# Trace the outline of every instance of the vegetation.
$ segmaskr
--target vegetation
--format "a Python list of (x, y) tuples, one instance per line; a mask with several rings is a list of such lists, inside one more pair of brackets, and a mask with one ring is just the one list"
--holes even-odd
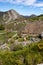
[[(15, 17), (12, 12), (9, 11), (10, 14), (11, 14), (11, 20), (8, 22), (9, 14), (5, 12), (2, 13), (3, 15), (0, 14), (0, 48), (2, 48), (2, 49), (0, 49), (0, 65), (36, 65), (40, 63), (43, 63), (43, 40), (40, 41), (41, 41), (36, 43), (33, 41), (33, 43), (30, 43), (25, 46), (23, 46), (23, 40), (25, 45), (25, 41), (27, 42), (28, 41), (30, 40), (30, 36), (28, 34), (27, 37), (23, 36), (21, 34), (23, 30), (25, 29), (26, 26), (26, 29), (30, 30), (27, 28), (28, 26), (27, 25), (28, 25), (28, 22), (37, 22), (38, 21), (39, 22), (43, 21), (43, 15), (40, 15), (40, 16), (35, 16), (35, 17), (25, 17), (25, 16), (22, 16), (21, 15), (16, 19), (12, 17)], [(41, 35), (38, 36), (41, 40), (42, 38)], [(6, 48), (3, 47), (7, 47), (11, 49), (9, 50), (8, 49), (6, 50)], [(18, 42), (21, 42), (22, 44), (19, 44)], [(3, 18), (3, 15), (5, 15), (5, 17)], [(43, 28), (40, 26), (43, 31)], [(35, 28), (36, 30), (35, 31), (37, 30), (37, 28)], [(14, 31), (17, 31), (17, 32), (14, 32)], [(7, 22), (7, 24), (5, 22)], [(31, 37), (32, 39), (33, 37)], [(39, 27), (38, 27), (39, 30)], [(15, 43), (16, 40), (16, 43)], [(30, 26), (30, 27), (32, 27)], [(7, 30), (5, 31), (5, 30)], [(16, 34), (18, 34), (16, 35)], [(42, 26), (43, 26), (43, 25)], [(34, 26), (33, 26), (34, 27)], [(27, 31), (27, 30), (26, 30)], [(24, 31), (25, 32), (25, 31)], [(14, 35), (15, 35), (15, 36)], [(34, 39), (33, 40), (34, 40)], [(10, 40), (10, 41), (9, 40)], [(36, 40), (35, 40), (36, 41)], [(9, 42), (8, 41), (9, 41)], [(4, 44), (3, 44), (4, 43)], [(6, 44), (5, 44), (6, 43)], [(5, 44), (5, 45), (4, 44)], [(17, 44), (17, 45), (16, 45)], [(3, 49), (4, 48), (4, 49)]]
[[(20, 46), (22, 45), (19, 45), (15, 46), (13, 51), (1, 51), (0, 54), (0, 65), (37, 65), (39, 63), (43, 63), (43, 50), (41, 48), (41, 51), (38, 45), (39, 43), (40, 45), (40, 42), (38, 43), (35, 44), (35, 43), (27, 45), (28, 46), (22, 47)], [(41, 44), (43, 44), (42, 42)]]
[(5, 29), (4, 25), (1, 24), (0, 26), (0, 30), (4, 30)]

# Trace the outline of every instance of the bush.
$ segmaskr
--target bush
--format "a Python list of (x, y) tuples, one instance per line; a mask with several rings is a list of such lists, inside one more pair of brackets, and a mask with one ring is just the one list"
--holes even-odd
[(24, 47), (20, 44), (16, 45), (14, 45), (13, 51), (17, 51), (22, 49)]
[(4, 25), (0, 25), (0, 30), (4, 30), (5, 29)]

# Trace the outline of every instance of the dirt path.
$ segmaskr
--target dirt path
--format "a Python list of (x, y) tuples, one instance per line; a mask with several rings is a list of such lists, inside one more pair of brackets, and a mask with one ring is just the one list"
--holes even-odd
[(15, 34), (10, 38), (9, 37), (8, 42), (12, 40), (13, 38), (17, 36), (17, 34)]

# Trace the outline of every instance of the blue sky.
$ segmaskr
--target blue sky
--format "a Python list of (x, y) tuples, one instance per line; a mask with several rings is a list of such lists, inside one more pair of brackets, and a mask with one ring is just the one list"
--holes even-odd
[(0, 0), (0, 11), (6, 11), (12, 9), (16, 10), (19, 14), (24, 15), (29, 15), (34, 14), (38, 15), (43, 14), (43, 0)]

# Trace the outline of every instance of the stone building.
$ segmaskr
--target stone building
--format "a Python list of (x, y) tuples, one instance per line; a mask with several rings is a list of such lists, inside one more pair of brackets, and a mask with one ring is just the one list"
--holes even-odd
[(41, 34), (42, 39), (43, 41), (43, 31)]

